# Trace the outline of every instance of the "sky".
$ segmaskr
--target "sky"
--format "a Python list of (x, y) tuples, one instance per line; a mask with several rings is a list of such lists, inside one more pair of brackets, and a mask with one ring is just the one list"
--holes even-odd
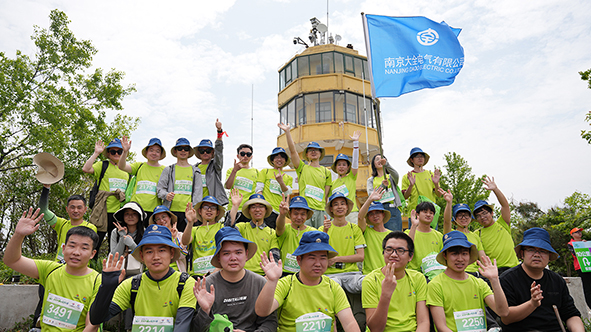
[[(498, 186), (510, 200), (537, 202), (543, 210), (560, 204), (575, 191), (591, 194), (591, 172), (584, 171), (591, 163), (591, 147), (580, 136), (580, 131), (589, 128), (584, 115), (591, 110), (591, 91), (577, 73), (591, 68), (591, 19), (591, 2), (583, 0), (499, 1), (351, 0), (334, 0), (327, 3), (319, 0), (179, 1), (150, 1), (0, 0), (0, 51), (13, 58), (17, 49), (31, 56), (36, 52), (30, 38), (36, 26), (48, 28), (50, 11), (56, 8), (65, 12), (71, 21), (70, 28), (79, 39), (89, 39), (98, 50), (92, 65), (108, 70), (112, 68), (125, 72), (124, 85), (135, 84), (137, 91), (123, 100), (124, 114), (141, 118), (141, 125), (132, 135), (132, 151), (139, 153), (151, 137), (160, 137), (168, 152), (178, 137), (187, 137), (194, 147), (203, 138), (215, 139), (215, 122), (218, 117), (230, 137), (225, 137), (224, 170), (232, 166), (237, 145), (251, 142), (251, 109), (254, 115), (254, 168), (268, 168), (266, 157), (276, 145), (279, 116), (277, 107), (278, 69), (304, 48), (291, 42), (297, 36), (307, 39), (312, 16), (327, 24), (330, 33), (342, 35), (341, 46), (351, 44), (362, 56), (366, 54), (360, 13), (396, 16), (424, 16), (462, 29), (459, 39), (465, 51), (465, 65), (451, 86), (418, 91), (395, 98), (380, 99), (384, 128), (384, 154), (401, 175), (411, 169), (406, 163), (411, 148), (418, 146), (431, 156), (427, 169), (445, 166), (444, 154), (454, 151), (465, 158), (475, 174), (494, 176)], [(162, 163), (174, 163), (170, 155)], [(115, 111), (109, 111), (109, 119), (115, 116)]]

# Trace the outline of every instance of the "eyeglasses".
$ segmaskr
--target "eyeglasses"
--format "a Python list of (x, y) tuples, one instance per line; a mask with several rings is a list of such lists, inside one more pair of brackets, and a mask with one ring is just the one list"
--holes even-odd
[(250, 208), (257, 209), (266, 209), (266, 206), (261, 204), (253, 204), (255, 205), (251, 205)]
[(472, 217), (468, 214), (459, 214), (454, 218), (459, 219), (469, 219)]
[(525, 247), (527, 248), (523, 248), (523, 250), (531, 254), (533, 254), (537, 253), (541, 255), (550, 255), (550, 252), (546, 250), (538, 248), (530, 247)]
[(387, 247), (384, 249), (384, 253), (388, 255), (390, 255), (394, 252), (396, 252), (398, 256), (404, 255), (405, 252), (407, 252), (411, 251), (403, 248), (397, 248)]
[(200, 154), (204, 154), (205, 153), (209, 154), (213, 152), (213, 149), (209, 148), (199, 148), (198, 151)]
[(200, 207), (204, 210), (209, 211), (216, 211), (218, 210), (218, 206), (212, 205), (203, 205)]
[(480, 219), (484, 217), (490, 213), (488, 212), (490, 211), (484, 210), (476, 214), (475, 215), (476, 219)]
[(156, 222), (170, 220), (170, 216), (166, 215), (162, 216), (158, 216), (153, 218), (154, 222)]
[(245, 156), (250, 157), (252, 156), (252, 152), (245, 152), (243, 151), (238, 154), (243, 157)]
[(191, 149), (191, 147), (189, 146), (178, 146), (180, 147), (176, 147), (175, 150), (178, 151), (190, 151)]
[(123, 151), (124, 150), (118, 149), (120, 150), (109, 149), (109, 154), (113, 155), (117, 155), (115, 154), (121, 155)]

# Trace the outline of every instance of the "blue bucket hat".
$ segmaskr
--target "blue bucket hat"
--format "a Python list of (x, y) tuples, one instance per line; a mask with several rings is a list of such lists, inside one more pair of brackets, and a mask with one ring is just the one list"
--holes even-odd
[(471, 219), (475, 219), (474, 218), (470, 209), (468, 205), (464, 203), (458, 203), (460, 204), (455, 204), (452, 209), (452, 212), (453, 216), (452, 221), (455, 221), (456, 215), (457, 213), (461, 211), (465, 211), (469, 212)]
[(247, 260), (251, 259), (255, 255), (257, 251), (257, 245), (253, 242), (245, 239), (237, 229), (230, 227), (222, 227), (215, 235), (216, 249), (215, 253), (210, 261), (211, 265), (217, 268), (222, 268), (217, 257), (225, 241), (247, 243), (248, 245), (248, 255)]
[(545, 230), (536, 226), (525, 231), (523, 237), (523, 241), (514, 248), (515, 251), (518, 255), (522, 248), (522, 246), (533, 247), (541, 248), (550, 252), (550, 261), (553, 261), (560, 257), (556, 251), (552, 248), (549, 233)]
[(309, 148), (315, 148), (320, 150), (321, 154), (319, 160), (322, 160), (325, 155), (325, 149), (322, 147), (316, 142), (310, 142), (304, 150), (304, 154), (303, 156), (305, 160), (309, 161), (309, 159), (307, 157), (307, 152)]
[(108, 158), (108, 153), (110, 148), (116, 148), (123, 149), (121, 142), (119, 138), (114, 138), (105, 148), (103, 152), (103, 155)]
[(325, 210), (328, 215), (332, 218), (334, 218), (334, 212), (333, 214), (330, 208), (331, 208), (331, 204), (334, 199), (340, 198), (344, 198), (347, 202), (348, 208), (346, 215), (350, 215), (349, 214), (352, 210), (354, 206), (354, 203), (346, 196), (343, 193), (339, 192), (335, 192), (330, 196), (328, 201), (325, 206)]
[(484, 200), (480, 200), (475, 203), (474, 209), (473, 211), (475, 215), (479, 209), (485, 206), (489, 207), (490, 209), (494, 211), (493, 205), (492, 204), (488, 204), (487, 201)]
[(319, 251), (328, 251), (328, 259), (336, 257), (338, 253), (329, 243), (329, 235), (323, 232), (317, 231), (308, 231), (310, 232), (305, 232), (300, 240), (299, 245), (292, 255), (294, 256), (298, 256), (312, 252)]
[[(219, 203), (215, 197), (209, 195), (204, 197), (202, 201), (198, 202), (194, 207), (197, 211), (201, 208), (202, 204), (206, 202), (214, 204), (218, 206), (218, 208), (219, 214), (215, 217), (215, 222), (218, 222), (225, 214), (225, 208)], [(201, 215), (197, 212), (197, 219), (202, 222), (203, 222)]]
[(254, 204), (262, 204), (266, 206), (266, 212), (264, 218), (267, 218), (273, 212), (273, 208), (269, 202), (265, 200), (264, 196), (261, 194), (254, 194), (249, 197), (249, 200), (244, 203), (242, 209), (242, 213), (246, 218), (251, 219), (251, 215), (249, 209), (250, 206)]
[(409, 158), (407, 160), (407, 164), (412, 167), (414, 167), (414, 164), (412, 163), (412, 159), (415, 154), (420, 153), (424, 154), (425, 156), (425, 162), (423, 166), (427, 164), (430, 158), (431, 157), (420, 148), (418, 147), (414, 147), (416, 148), (411, 149)]
[(175, 261), (179, 259), (181, 252), (181, 248), (172, 241), (172, 236), (171, 232), (167, 227), (158, 225), (149, 225), (144, 232), (142, 239), (132, 253), (132, 256), (139, 261), (143, 263), (143, 261), (140, 256), (141, 249), (143, 245), (162, 244), (173, 248), (175, 252), (172, 261)]
[(338, 173), (336, 169), (337, 162), (340, 160), (345, 160), (348, 164), (349, 168), (350, 169), (346, 172), (349, 173), (351, 169), (351, 162), (348, 156), (342, 153), (339, 153), (335, 159), (335, 160), (332, 165), (331, 168), (334, 172), (338, 174)]
[(470, 249), (470, 260), (467, 265), (474, 263), (478, 258), (478, 250), (476, 246), (472, 243), (468, 241), (466, 235), (459, 231), (451, 231), (443, 236), (443, 247), (439, 254), (438, 254), (436, 258), (437, 262), (445, 266), (447, 265), (446, 260), (443, 256), (443, 253), (450, 248), (458, 246)]
[(195, 147), (194, 148), (194, 153), (196, 157), (200, 158), (200, 154), (198, 150), (198, 148), (209, 148), (214, 149), (214, 154), (215, 152), (215, 150), (212, 141), (209, 139), (204, 139), (200, 141), (200, 143)]
[(168, 214), (171, 219), (171, 225), (175, 225), (177, 222), (177, 216), (170, 211), (169, 208), (163, 205), (160, 205), (155, 208), (154, 209), (152, 214), (149, 219), (149, 225), (156, 224), (154, 221), (154, 217), (156, 214), (164, 212)]
[(156, 145), (160, 146), (161, 150), (161, 155), (159, 160), (161, 160), (165, 158), (166, 157), (166, 153), (164, 148), (159, 138), (151, 138), (147, 146), (142, 149), (142, 154), (147, 160), (147, 151), (149, 147)]
[(298, 208), (307, 210), (307, 219), (310, 219), (313, 215), (313, 211), (308, 205), (307, 201), (304, 197), (300, 196), (296, 196), (291, 199), (289, 208), (290, 210), (287, 215), (290, 220), (291, 218), (290, 213), (292, 208), (293, 209)]
[(286, 160), (285, 165), (289, 165), (290, 161), (289, 155), (286, 152), (284, 148), (280, 147), (275, 147), (272, 152), (267, 158), (268, 163), (273, 167), (274, 167), (273, 160), (275, 156), (279, 154), (283, 154), (285, 156), (283, 156)]
[(190, 144), (189, 140), (185, 138), (178, 138), (174, 146), (171, 148), (171, 152), (172, 156), (176, 157), (176, 148), (180, 146), (188, 146), (190, 147), (188, 159), (194, 155), (194, 151)]
[(374, 211), (383, 211), (384, 213), (384, 217), (383, 222), (384, 224), (390, 220), (391, 216), (391, 212), (388, 210), (384, 208), (382, 203), (378, 201), (372, 201), (365, 217), (365, 218), (367, 222), (372, 224), (369, 219), (369, 212)]

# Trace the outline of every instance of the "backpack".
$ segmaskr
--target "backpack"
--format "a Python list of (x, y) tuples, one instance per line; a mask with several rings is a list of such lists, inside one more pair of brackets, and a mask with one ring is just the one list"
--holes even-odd
[(137, 176), (139, 175), (139, 171), (143, 165), (145, 163), (141, 163), (137, 170), (136, 175), (133, 175), (133, 177), (130, 173), (127, 186), (125, 192), (125, 200), (119, 205), (122, 207), (127, 203), (131, 201), (131, 198), (135, 192), (135, 189), (137, 181)]
[(98, 192), (99, 189), (98, 189), (101, 182), (104, 177), (106, 171), (108, 167), (109, 161), (105, 160), (102, 163), (101, 173), (99, 178), (97, 182), (96, 180), (95, 182), (89, 196), (89, 207), (92, 209), (94, 207), (96, 196)]
[[(143, 273), (137, 275), (132, 278), (131, 286), (130, 303), (131, 308), (135, 316), (135, 307), (134, 307), (138, 291), (140, 286)], [(177, 287), (177, 292), (180, 300), (180, 298), (186, 282), (190, 277), (188, 273), (182, 271)]]
[(214, 314), (214, 319), (210, 324), (209, 332), (229, 332), (233, 331), (234, 327), (233, 324), (228, 318), (226, 314)]

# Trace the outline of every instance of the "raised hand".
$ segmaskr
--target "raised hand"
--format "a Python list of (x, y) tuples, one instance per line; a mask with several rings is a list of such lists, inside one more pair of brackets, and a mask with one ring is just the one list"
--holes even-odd
[(218, 130), (222, 130), (222, 123), (218, 120), (220, 119), (216, 119), (215, 125), (217, 130), (220, 131)]
[(478, 269), (480, 274), (489, 280), (498, 278), (498, 271), (496, 262), (496, 258), (492, 263), (488, 256), (484, 255), (477, 261), (477, 263), (479, 267)]
[(371, 195), (367, 198), (372, 202), (375, 201), (380, 201), (378, 200), (382, 199), (383, 193), (387, 190), (382, 187), (383, 186), (377, 186), (379, 187), (375, 188)]
[(439, 184), (439, 183), (441, 176), (441, 171), (439, 169), (435, 169), (434, 174), (431, 178), (434, 184)]
[(121, 143), (123, 148), (123, 151), (128, 152), (130, 150), (132, 141), (128, 139), (128, 137), (124, 135), (121, 139)]
[(127, 227), (120, 226), (122, 225), (117, 221), (115, 221), (114, 224), (116, 228), (117, 228), (119, 232), (121, 231), (125, 231), (125, 234), (127, 234)]
[(279, 207), (280, 216), (281, 215), (286, 216), (289, 211), (289, 201), (288, 203), (289, 197), (286, 197), (285, 194), (282, 194), (282, 198)]
[(203, 277), (195, 283), (193, 290), (194, 295), (199, 305), (203, 311), (207, 314), (209, 314), (211, 308), (215, 300), (215, 291), (213, 283), (210, 285), (210, 289), (208, 293), (206, 282), (206, 278)]
[(407, 173), (407, 177), (409, 181), (410, 186), (414, 186), (416, 182), (416, 179), (411, 170)]
[(411, 220), (412, 226), (418, 227), (419, 223), (418, 213), (413, 209), (411, 212)]
[(235, 188), (231, 190), (231, 200), (233, 205), (239, 206), (242, 201), (243, 197), (241, 193), (240, 193), (238, 189)]
[(33, 208), (31, 206), (28, 210), (24, 211), (22, 216), (19, 220), (15, 229), (15, 234), (20, 234), (18, 235), (26, 236), (31, 234), (38, 230), (40, 226), (39, 223), (42, 218), (43, 218), (44, 214), (39, 214), (40, 210), (39, 208), (33, 212)]
[(197, 213), (192, 204), (192, 202), (188, 202), (185, 211), (185, 217), (189, 223), (194, 223), (196, 220), (197, 222)]
[(170, 228), (171, 234), (173, 239), (176, 239), (178, 234), (178, 229), (176, 228), (176, 224), (172, 225), (171, 226), (171, 230)]
[(492, 191), (498, 188), (494, 180), (494, 177), (492, 177), (486, 176), (482, 181), (484, 185), (485, 189)]
[(397, 280), (395, 274), (395, 266), (396, 264), (392, 262), (389, 262), (383, 269), (384, 274), (385, 278), (382, 282), (382, 293), (391, 296), (396, 288), (397, 284)]
[(95, 152), (96, 154), (100, 154), (104, 151), (105, 147), (104, 141), (100, 140), (95, 143)]
[(325, 215), (324, 216), (324, 220), (323, 225), (324, 223), (323, 231), (326, 233), (328, 233), (328, 231), (332, 224), (330, 219)]
[(532, 282), (530, 291), (531, 293), (531, 301), (532, 303), (536, 308), (540, 306), (541, 304), (542, 299), (544, 298), (542, 294), (543, 292), (541, 288), (541, 285), (536, 285), (536, 281)]
[(441, 188), (438, 189), (439, 194), (443, 196), (443, 197), (447, 203), (451, 204), (453, 200), (453, 195), (451, 192), (451, 190), (448, 190), (447, 192)]
[(286, 124), (278, 123), (278, 127), (282, 130), (286, 132), (290, 130), (290, 124)]
[(125, 279), (126, 271), (122, 269), (124, 258), (123, 254), (120, 257), (118, 252), (114, 254), (116, 255), (110, 254), (108, 255), (108, 259), (103, 259), (102, 264), (103, 267), (102, 271), (105, 272), (112, 272), (121, 271), (118, 279), (118, 283), (120, 283)]
[(382, 157), (379, 161), (379, 165), (383, 167), (384, 166), (387, 164), (387, 159), (384, 157)]
[(243, 168), (244, 168), (244, 167), (240, 161), (237, 162), (235, 158), (234, 161), (234, 167), (233, 165), (234, 169), (232, 169), (236, 172), (237, 172)]
[(276, 282), (281, 276), (283, 272), (282, 265), (282, 261), (280, 260), (276, 263), (272, 254), (270, 252), (268, 256), (264, 251), (261, 255), (261, 260), (260, 265), (264, 272), (266, 277), (270, 281)]
[(274, 174), (275, 178), (278, 183), (283, 183), (283, 174), (281, 169), (280, 168), (279, 172), (278, 172)]
[(355, 131), (352, 136), (350, 135), (351, 140), (354, 141), (359, 141), (359, 139), (361, 135), (361, 131)]

